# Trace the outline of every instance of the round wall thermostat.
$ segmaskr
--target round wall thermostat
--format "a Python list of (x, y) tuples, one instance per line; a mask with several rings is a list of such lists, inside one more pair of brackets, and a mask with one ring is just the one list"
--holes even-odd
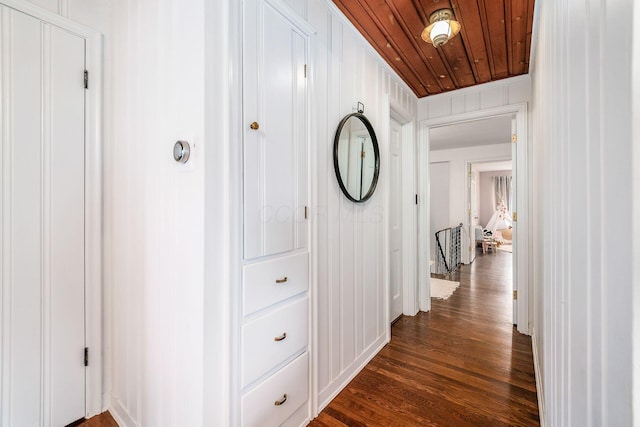
[(177, 141), (174, 145), (173, 154), (174, 160), (180, 163), (185, 163), (189, 160), (190, 154), (190, 146), (188, 142), (184, 141)]

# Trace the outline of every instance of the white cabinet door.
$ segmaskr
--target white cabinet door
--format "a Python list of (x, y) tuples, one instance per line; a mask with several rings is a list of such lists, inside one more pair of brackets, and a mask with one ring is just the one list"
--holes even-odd
[(2, 249), (0, 253), (2, 297), (2, 397), (0, 401), (1, 424), (15, 426), (66, 425), (85, 416), (85, 369), (84, 362), (85, 330), (84, 273), (85, 267), (84, 222), (84, 113), (85, 93), (84, 89), (85, 45), (84, 39), (9, 8), (0, 5), (2, 45), (2, 89), (1, 212)]
[(265, 0), (247, 0), (244, 5), (243, 101), (244, 137), (244, 255), (246, 259), (285, 252), (306, 246), (305, 212), (307, 189), (307, 81), (306, 76), (307, 36), (280, 12)]

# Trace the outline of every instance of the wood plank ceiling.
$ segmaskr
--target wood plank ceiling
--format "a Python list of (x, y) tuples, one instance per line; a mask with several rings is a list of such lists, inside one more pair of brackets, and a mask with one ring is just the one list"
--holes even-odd
[[(534, 0), (333, 0), (337, 6), (408, 85), (419, 98), (461, 88), (528, 73), (533, 20)], [(421, 39), (421, 33), (428, 24), (431, 13), (442, 8), (451, 8), (462, 27), (460, 33), (439, 49)]]

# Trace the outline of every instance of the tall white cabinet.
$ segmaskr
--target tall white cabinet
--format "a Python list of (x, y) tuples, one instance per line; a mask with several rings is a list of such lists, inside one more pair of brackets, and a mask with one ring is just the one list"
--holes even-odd
[(246, 0), (243, 4), (243, 186), (243, 254), (241, 265), (242, 284), (239, 322), (240, 382), (238, 389), (241, 426), (297, 426), (306, 424), (310, 415), (310, 341), (308, 179), (309, 172), (308, 145), (308, 92), (307, 65), (310, 31), (304, 22), (277, 0)]

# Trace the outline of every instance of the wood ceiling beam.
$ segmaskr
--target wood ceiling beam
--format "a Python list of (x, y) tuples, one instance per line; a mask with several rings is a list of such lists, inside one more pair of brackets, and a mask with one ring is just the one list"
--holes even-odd
[(514, 75), (513, 68), (513, 59), (514, 55), (513, 48), (513, 30), (512, 32), (513, 21), (512, 10), (510, 1), (505, 1), (505, 25), (506, 29), (507, 49), (507, 53), (508, 71), (510, 76)]
[(447, 58), (442, 47), (437, 49), (436, 50), (441, 60), (455, 87), (455, 88), (459, 88), (461, 87), (459, 82), (458, 82), (452, 67)]
[(531, 52), (532, 34), (534, 13), (534, 0), (529, 0), (527, 10), (527, 29), (525, 51), (527, 56), (525, 59), (526, 65), (525, 69), (525, 73), (527, 73), (529, 69), (530, 58)]
[(474, 37), (471, 32), (481, 31), (480, 13), (475, 14), (471, 9), (475, 6), (477, 12), (477, 4), (475, 0), (464, 3), (470, 9), (464, 9), (461, 5), (461, 0), (451, 0), (454, 14), (460, 22), (462, 22), (460, 34), (463, 41), (463, 46), (467, 55), (474, 77), (476, 83), (483, 83), (491, 80), (491, 72), (488, 64), (484, 64), (488, 75), (485, 78), (480, 61), (487, 59), (486, 45), (484, 40), (484, 36)]
[[(494, 61), (494, 57), (491, 42), (491, 38), (487, 14), (485, 2), (484, 0), (478, 0), (478, 7), (480, 15), (480, 20), (482, 24), (482, 32), (486, 50), (487, 50), (487, 56), (492, 79), (496, 79), (496, 69)], [(496, 0), (489, 0), (494, 1)]]
[(512, 66), (511, 75), (518, 75), (523, 73), (527, 69), (526, 64), (527, 59), (526, 57), (527, 21), (528, 19), (527, 4), (522, 1), (516, 2), (508, 2), (509, 4), (511, 16), (511, 34), (513, 54), (512, 57)]

